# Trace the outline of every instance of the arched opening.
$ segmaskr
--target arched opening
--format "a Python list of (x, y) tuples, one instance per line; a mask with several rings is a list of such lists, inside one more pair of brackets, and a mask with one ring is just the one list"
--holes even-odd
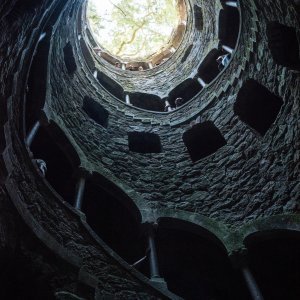
[(33, 59), (31, 66), (27, 83), (26, 106), (25, 114), (26, 118), (26, 131), (28, 131), (33, 125), (35, 121), (39, 118), (40, 112), (44, 105), (46, 96), (47, 84), (48, 60), (50, 47), (50, 43), (52, 32), (52, 26), (50, 29), (42, 34)]
[(123, 99), (124, 95), (124, 91), (121, 85), (119, 85), (116, 81), (112, 79), (102, 72), (101, 73), (98, 69), (97, 74), (97, 78), (100, 84), (111, 94), (117, 98), (121, 100)]
[(283, 104), (283, 100), (279, 97), (270, 92), (267, 88), (260, 84), (256, 80), (250, 79), (244, 83), (238, 94), (237, 99), (234, 105), (234, 113), (239, 116), (240, 119), (254, 129), (263, 136), (268, 130), (275, 121), (278, 115)]
[(130, 198), (122, 192), (115, 186), (99, 175), (95, 174), (87, 181), (85, 191), (82, 209), (86, 216), (87, 222), (99, 237), (120, 256), (129, 263), (132, 264), (145, 255), (145, 244), (144, 239), (140, 231), (140, 224), (141, 218), (138, 210)]
[(64, 59), (65, 65), (69, 74), (70, 75), (74, 74), (74, 73), (77, 69), (76, 61), (75, 60), (72, 46), (70, 42), (68, 42), (63, 49), (64, 57)]
[(164, 111), (164, 107), (165, 107), (164, 103), (159, 96), (149, 94), (141, 93), (130, 93), (130, 103), (135, 106), (144, 109), (154, 111)]
[(198, 69), (198, 74), (201, 79), (207, 84), (209, 84), (213, 79), (217, 77), (217, 76), (220, 72), (219, 66), (217, 60), (217, 58), (225, 54), (223, 51), (216, 49), (212, 49), (208, 54), (201, 63)]
[(196, 5), (194, 5), (194, 14), (195, 26), (197, 30), (202, 31), (203, 29), (203, 15), (202, 8), (200, 6)]
[(108, 124), (108, 120), (109, 114), (107, 110), (95, 100), (87, 96), (85, 96), (83, 100), (83, 105), (82, 107), (86, 114), (98, 124), (105, 128), (107, 128)]
[[(89, 28), (87, 26), (86, 30), (86, 34), (88, 38), (88, 40), (90, 44), (93, 48), (97, 48), (98, 46), (93, 37)], [(81, 20), (79, 17), (80, 22), (81, 24)]]
[(220, 241), (213, 235), (204, 229), (191, 223), (170, 218), (160, 218), (156, 237), (156, 241), (160, 271), (161, 275), (166, 281), (169, 290), (185, 299), (201, 299), (205, 300), (212, 299), (219, 300), (248, 299), (243, 282), (239, 275), (233, 268), (226, 252)]
[(239, 33), (239, 24), (240, 20), (238, 8), (227, 6), (224, 9), (220, 11), (219, 20), (219, 31), (218, 33), (219, 39), (222, 45), (225, 45), (230, 47), (234, 49), (236, 45)]
[(141, 153), (145, 154), (146, 153), (160, 153), (162, 150), (161, 141), (160, 143), (160, 138), (157, 134), (145, 132), (128, 132), (128, 142), (129, 150), (133, 152)]
[(196, 80), (192, 79), (186, 79), (186, 80), (172, 90), (169, 94), (168, 98), (171, 105), (171, 106), (176, 107), (175, 100), (178, 98), (182, 98), (181, 105), (182, 105), (191, 99), (195, 96), (200, 92), (202, 88)]
[(276, 63), (295, 70), (300, 70), (299, 42), (298, 41), (296, 31), (294, 28), (283, 25), (277, 22), (271, 22), (267, 24), (267, 31), (268, 45), (274, 60)]
[(181, 62), (182, 64), (185, 60), (186, 62), (186, 60), (190, 54), (193, 48), (193, 44), (189, 45), (189, 46), (186, 50), (183, 57), (182, 56)]
[(68, 140), (63, 132), (55, 123), (51, 122), (49, 126), (40, 128), (31, 145), (31, 150), (35, 159), (42, 159), (47, 165), (46, 179), (57, 193), (66, 201), (73, 205), (76, 182), (77, 181), (76, 172), (80, 164), (80, 160), (76, 152), (71, 144)]
[(208, 121), (203, 123), (197, 124), (195, 125), (184, 133), (182, 138), (193, 162), (195, 162), (212, 154), (222, 147), (226, 145), (226, 141), (219, 130), (211, 121)]
[(95, 63), (92, 55), (89, 49), (86, 44), (85, 40), (81, 38), (80, 40), (80, 44), (83, 56), (87, 64), (89, 69), (93, 72), (95, 68)]
[(248, 236), (245, 241), (245, 244), (248, 250), (248, 260), (249, 268), (251, 269), (265, 300), (279, 300), (283, 299), (296, 300), (300, 299), (300, 287), (299, 283), (300, 273), (300, 236), (299, 232), (296, 232), (284, 230), (276, 230), (272, 231), (259, 233)]
[[(82, 6), (81, 6), (78, 12), (77, 17), (77, 30), (79, 34), (82, 34), (82, 17), (81, 19), (82, 13)], [(85, 30), (88, 31), (88, 28)], [(90, 39), (89, 42), (90, 44)]]

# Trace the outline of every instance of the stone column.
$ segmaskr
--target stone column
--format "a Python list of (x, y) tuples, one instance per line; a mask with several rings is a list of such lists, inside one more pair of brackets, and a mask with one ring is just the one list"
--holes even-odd
[(197, 80), (202, 87), (204, 88), (206, 85), (206, 84), (202, 78), (198, 77)]
[(157, 224), (153, 224), (148, 224), (147, 232), (149, 255), (150, 278), (150, 281), (155, 284), (161, 286), (159, 287), (167, 288), (166, 282), (164, 280), (160, 275), (159, 271), (159, 267), (157, 254), (156, 247), (155, 238), (156, 230), (155, 225), (157, 226)]
[(125, 100), (126, 104), (130, 105), (131, 104), (130, 101), (130, 97), (127, 93), (125, 96)]
[(169, 112), (173, 110), (168, 100), (165, 100), (165, 109), (166, 107), (168, 112)]
[(43, 32), (40, 36), (38, 42), (41, 42), (46, 36), (47, 35), (46, 32)]
[(234, 267), (240, 270), (242, 274), (252, 299), (255, 300), (264, 300), (258, 285), (253, 275), (248, 266), (247, 261), (247, 250), (245, 249), (241, 249), (231, 255), (231, 259)]
[(222, 45), (222, 48), (227, 52), (231, 54), (233, 53), (234, 49), (231, 48), (231, 47), (224, 45)]
[(40, 121), (37, 121), (33, 126), (26, 138), (25, 142), (28, 147), (30, 147), (39, 129), (41, 125)]
[(157, 252), (156, 253), (155, 237), (153, 227), (152, 229), (152, 225), (148, 233), (148, 237), (149, 255), (150, 271), (151, 279), (156, 278), (160, 278), (158, 263)]
[(78, 180), (76, 187), (75, 197), (74, 206), (77, 210), (81, 210), (82, 208), (84, 194), (86, 182), (86, 176), (83, 174), (81, 174)]
[(243, 266), (242, 269), (242, 273), (249, 291), (251, 295), (253, 300), (262, 300), (264, 299), (257, 284), (253, 275), (247, 266)]
[(238, 7), (238, 5), (236, 1), (227, 1), (224, 3), (228, 6), (233, 7)]

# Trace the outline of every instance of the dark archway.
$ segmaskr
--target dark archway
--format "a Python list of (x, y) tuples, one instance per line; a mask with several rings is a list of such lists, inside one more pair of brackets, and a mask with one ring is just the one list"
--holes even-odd
[(202, 31), (203, 29), (203, 15), (202, 8), (200, 6), (196, 5), (194, 5), (194, 14), (195, 26), (197, 30)]
[(198, 69), (198, 74), (201, 79), (207, 84), (208, 84), (214, 79), (215, 79), (220, 72), (220, 70), (217, 62), (217, 58), (220, 56), (226, 54), (222, 51), (217, 49), (212, 49), (207, 55), (202, 62)]
[(226, 141), (221, 133), (217, 127), (210, 121), (205, 122), (201, 123), (195, 125), (184, 133), (182, 138), (193, 162), (195, 162), (216, 152), (220, 148), (226, 145)]
[(130, 151), (140, 153), (159, 153), (163, 150), (162, 149), (161, 143), (159, 135), (155, 134), (156, 133), (140, 132), (128, 132), (128, 146)]
[(94, 174), (87, 182), (84, 197), (82, 211), (86, 214), (87, 222), (99, 237), (120, 256), (129, 263), (132, 264), (145, 255), (145, 242), (141, 232), (140, 224), (141, 220), (140, 214), (137, 208), (130, 198), (125, 194), (115, 185), (97, 174)]
[(194, 45), (192, 44), (190, 45), (189, 45), (185, 51), (183, 56), (181, 60), (181, 63), (185, 62), (188, 57), (190, 54), (192, 50)]
[(234, 113), (239, 116), (240, 119), (254, 129), (263, 136), (268, 130), (275, 121), (278, 115), (283, 104), (283, 100), (279, 97), (270, 92), (267, 88), (260, 84), (256, 80), (250, 79), (244, 83), (238, 94), (237, 99), (234, 105)]
[(44, 106), (45, 102), (47, 86), (48, 60), (49, 56), (50, 44), (52, 32), (52, 26), (50, 29), (42, 34), (33, 58), (31, 66), (27, 83), (26, 104), (25, 117), (26, 115), (26, 131), (28, 131), (33, 125), (35, 121), (39, 118), (41, 110)]
[(86, 44), (85, 40), (82, 37), (80, 40), (80, 45), (83, 56), (88, 66), (92, 73), (94, 71), (95, 67), (95, 62), (91, 53), (90, 50)]
[(165, 104), (164, 103), (159, 96), (149, 94), (141, 93), (131, 93), (129, 94), (130, 98), (130, 103), (135, 106), (144, 109), (154, 111), (160, 111), (160, 112), (164, 111)]
[(111, 94), (117, 98), (121, 100), (124, 98), (124, 91), (121, 85), (119, 85), (116, 81), (112, 79), (102, 72), (101, 73), (98, 69), (97, 74), (97, 78), (100, 84)]
[(219, 39), (222, 45), (225, 45), (230, 47), (234, 49), (236, 45), (239, 33), (239, 28), (240, 18), (238, 9), (234, 7), (225, 6), (225, 9), (224, 9), (220, 11), (219, 20), (219, 34), (218, 32)]
[(248, 260), (249, 268), (251, 269), (265, 300), (281, 300), (283, 299), (296, 300), (300, 299), (300, 287), (299, 283), (300, 277), (300, 233), (286, 230), (273, 230), (275, 231), (264, 232), (253, 234), (246, 238), (245, 243), (248, 250)]
[(191, 223), (170, 218), (160, 218), (156, 237), (156, 241), (161, 275), (167, 283), (169, 290), (186, 299), (201, 299), (205, 300), (212, 299), (218, 300), (249, 299), (242, 280), (238, 273), (233, 268), (226, 251), (222, 244), (213, 234), (202, 228)]
[(77, 69), (76, 61), (75, 60), (74, 55), (73, 48), (70, 42), (68, 42), (63, 49), (64, 56), (64, 60), (67, 71), (69, 75), (73, 75)]
[(85, 96), (83, 100), (83, 105), (82, 107), (86, 114), (98, 124), (105, 128), (107, 128), (108, 124), (109, 113), (108, 112), (103, 106), (93, 99), (87, 96)]
[(294, 28), (283, 25), (277, 22), (271, 22), (267, 24), (267, 31), (268, 45), (274, 60), (276, 63), (295, 70), (300, 70), (300, 61), (299, 48), (299, 44), (296, 32)]
[(189, 78), (191, 79), (187, 79), (180, 84), (172, 90), (169, 94), (168, 99), (171, 105), (171, 106), (175, 106), (175, 102), (176, 98), (182, 98), (183, 100), (181, 103), (181, 105), (185, 103), (190, 100), (199, 93), (202, 89), (201, 85), (194, 79)]
[(73, 205), (76, 182), (77, 180), (76, 173), (80, 164), (80, 160), (75, 150), (61, 129), (55, 123), (51, 122), (49, 126), (40, 128), (30, 147), (35, 159), (41, 159), (45, 161), (47, 165), (46, 179), (58, 194), (66, 201)]

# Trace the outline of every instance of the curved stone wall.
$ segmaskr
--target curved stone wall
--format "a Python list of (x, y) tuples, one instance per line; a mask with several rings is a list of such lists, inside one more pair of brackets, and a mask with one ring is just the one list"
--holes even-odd
[[(58, 32), (53, 39), (54, 44), (51, 67), (51, 79), (52, 91), (48, 103), (53, 118), (65, 131), (69, 135), (80, 150), (82, 163), (88, 169), (106, 174), (131, 194), (135, 194), (134, 199), (142, 208), (159, 209), (163, 207), (199, 213), (226, 223), (232, 227), (258, 217), (295, 211), (296, 199), (290, 195), (297, 185), (295, 173), (287, 170), (287, 164), (282, 164), (282, 156), (289, 157), (288, 151), (293, 151), (291, 159), (295, 154), (291, 145), (297, 145), (297, 110), (292, 108), (295, 104), (299, 91), (297, 87), (298, 74), (274, 64), (266, 40), (266, 21), (257, 9), (258, 4), (243, 1), (242, 5), (243, 16), (241, 40), (230, 66), (222, 73), (220, 77), (201, 93), (200, 99), (196, 98), (185, 106), (166, 117), (164, 121), (148, 112), (144, 118), (136, 109), (120, 104), (117, 109), (110, 95), (99, 89), (81, 58), (77, 57), (78, 72), (72, 77), (60, 75), (65, 73), (60, 47), (65, 45), (69, 36), (63, 23), (57, 28)], [(233, 106), (242, 85), (248, 78), (252, 78), (283, 99), (284, 103), (276, 121), (264, 137), (260, 137), (234, 115)], [(190, 111), (198, 111), (201, 122), (210, 121), (219, 129), (227, 144), (215, 153), (195, 163), (190, 159), (182, 139), (183, 133), (189, 129)], [(158, 154), (138, 154), (129, 151), (126, 134), (131, 131), (153, 132), (160, 136), (163, 151)], [(81, 107), (84, 96), (90, 96), (98, 100), (109, 113), (108, 129), (97, 126), (82, 113)], [(284, 133), (287, 114), (295, 126), (289, 126), (289, 134)], [(291, 26), (296, 20), (295, 12), (286, 23)], [(183, 115), (174, 125), (168, 119), (177, 117)], [(298, 161), (293, 158), (288, 165), (296, 167)], [(210, 97), (210, 102), (206, 108), (199, 109)], [(279, 77), (283, 80), (278, 86), (274, 79)], [(271, 176), (262, 176), (267, 173)]]
[[(298, 18), (294, 5), (276, 1), (244, 0), (239, 2), (242, 17), (240, 39), (230, 65), (209, 85), (198, 95), (180, 108), (168, 114), (156, 114), (129, 106), (115, 98), (101, 87), (91, 72), (82, 54), (76, 26), (69, 26), (75, 23), (80, 12), (80, 0), (36, 3), (28, 0), (28, 6), (14, 6), (18, 1), (6, 2), (0, 5), (1, 21), (5, 33), (0, 40), (1, 50), (0, 65), (2, 82), (0, 102), (0, 133), (1, 199), (10, 199), (29, 228), (48, 249), (62, 258), (71, 267), (68, 284), (54, 286), (54, 290), (66, 289), (75, 293), (74, 285), (77, 281), (93, 290), (87, 298), (145, 299), (178, 298), (164, 287), (155, 284), (122, 259), (102, 241), (87, 223), (83, 214), (71, 206), (72, 199), (63, 199), (40, 173), (33, 160), (34, 156), (25, 140), (32, 124), (39, 120), (42, 127), (49, 128), (54, 123), (66, 137), (53, 134), (71, 160), (78, 155), (79, 173), (83, 170), (86, 176), (100, 176), (102, 184), (106, 190), (128, 206), (136, 215), (136, 223), (157, 222), (172, 219), (197, 225), (196, 234), (206, 236), (207, 232), (223, 246), (227, 253), (232, 255), (244, 249), (247, 237), (257, 233), (276, 230), (299, 231), (299, 109), (299, 71), (275, 63), (269, 47), (267, 24), (272, 21), (294, 28), (299, 42)], [(42, 111), (36, 111), (28, 117), (29, 101), (35, 99), (29, 97), (27, 83), (32, 57), (48, 21), (53, 25), (49, 39), (49, 56), (38, 55), (40, 60), (46, 59), (47, 68), (45, 105)], [(279, 99), (280, 108), (266, 133), (259, 133), (235, 115), (234, 105), (241, 97), (245, 100), (243, 89), (251, 96), (243, 109), (251, 108), (252, 98)], [(192, 161), (189, 153), (198, 149), (187, 149), (189, 144), (184, 142), (183, 135), (204, 124), (210, 124), (211, 136), (217, 133), (225, 142), (208, 156), (202, 154)], [(161, 153), (138, 153), (129, 150), (128, 137), (129, 132), (151, 133), (159, 137)], [(88, 114), (83, 102), (87, 97), (97, 103), (97, 116)], [(246, 83), (252, 78), (260, 88), (248, 90)], [(192, 138), (197, 139), (207, 137), (197, 130)], [(73, 66), (72, 73), (65, 63), (65, 54)], [(193, 50), (187, 58), (186, 63), (193, 64)], [(56, 3), (60, 9), (49, 20), (49, 13), (55, 11)], [(218, 9), (222, 4), (212, 1)], [(142, 78), (136, 86), (144, 84)], [(173, 64), (166, 62), (166, 69)], [(254, 122), (260, 122), (253, 116)]]

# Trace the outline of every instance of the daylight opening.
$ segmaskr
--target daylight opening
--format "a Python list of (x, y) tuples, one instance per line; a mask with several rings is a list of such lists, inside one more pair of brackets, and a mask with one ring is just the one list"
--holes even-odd
[[(173, 53), (178, 47), (185, 31), (181, 27), (186, 25), (186, 12), (185, 5), (183, 0), (89, 0), (87, 8), (87, 18), (93, 37), (98, 45), (97, 53), (103, 57), (102, 53), (110, 55), (123, 63), (134, 62), (151, 62), (156, 60), (157, 55), (166, 53), (166, 58), (170, 57), (168, 52)], [(160, 62), (164, 61), (164, 56)]]

